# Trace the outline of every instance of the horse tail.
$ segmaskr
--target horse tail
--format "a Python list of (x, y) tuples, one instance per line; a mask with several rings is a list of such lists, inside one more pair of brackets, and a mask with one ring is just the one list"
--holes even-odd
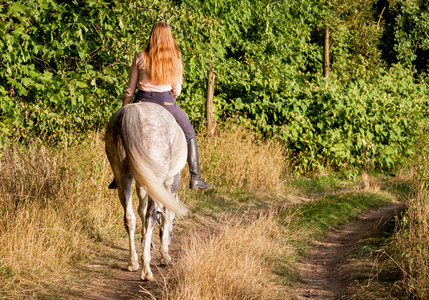
[(182, 202), (176, 201), (172, 194), (163, 186), (162, 178), (165, 178), (166, 174), (162, 171), (159, 168), (149, 156), (145, 154), (141, 145), (141, 141), (143, 140), (142, 119), (144, 112), (136, 105), (127, 105), (122, 108), (121, 127), (121, 135), (122, 141), (134, 179), (141, 185), (145, 187), (148, 193), (154, 200), (159, 202), (165, 206), (169, 210), (174, 212), (178, 217), (185, 216), (188, 210)]

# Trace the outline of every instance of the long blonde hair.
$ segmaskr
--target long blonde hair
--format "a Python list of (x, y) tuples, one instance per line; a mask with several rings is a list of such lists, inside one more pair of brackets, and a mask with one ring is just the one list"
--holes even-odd
[(146, 60), (146, 70), (150, 80), (162, 84), (172, 84), (181, 81), (182, 72), (181, 57), (181, 52), (172, 34), (170, 26), (166, 23), (161, 21), (155, 23), (150, 34), (149, 42), (144, 52)]

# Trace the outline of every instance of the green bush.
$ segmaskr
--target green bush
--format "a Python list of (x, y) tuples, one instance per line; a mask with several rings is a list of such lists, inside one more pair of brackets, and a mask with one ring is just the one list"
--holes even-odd
[(284, 113), (288, 115), (289, 122), (282, 127), (281, 132), (283, 138), (298, 155), (299, 167), (310, 169), (327, 165), (348, 170), (374, 169), (387, 170), (401, 164), (401, 160), (412, 153), (415, 131), (418, 122), (428, 116), (428, 90), (426, 85), (414, 83), (413, 72), (399, 67), (386, 70), (380, 69), (376, 74), (362, 77), (343, 84), (339, 82), (332, 82), (328, 89), (323, 89), (321, 84), (312, 86), (313, 92), (308, 93), (308, 89), (300, 91), (297, 97), (289, 100), (289, 107)]
[[(31, 135), (55, 141), (67, 139), (72, 141), (83, 137), (85, 133), (104, 127), (111, 114), (119, 108), (129, 73), (129, 66), (135, 53), (143, 49), (153, 23), (158, 20), (168, 21), (183, 53), (184, 79), (182, 94), (178, 100), (197, 130), (204, 126), (204, 103), (207, 73), (212, 68), (216, 74), (214, 107), (217, 120), (228, 123), (231, 118), (239, 120), (265, 137), (279, 136), (296, 156), (296, 169), (303, 172), (324, 167), (352, 171), (368, 168), (391, 169), (406, 155), (410, 154), (415, 124), (427, 116), (427, 85), (415, 79), (420, 74), (399, 65), (386, 67), (377, 50), (377, 41), (382, 35), (373, 1), (346, 2), (339, 8), (325, 6), (322, 0), (303, 1), (299, 0), (272, 2), (264, 0), (150, 1), (89, 0), (68, 2), (56, 0), (5, 0), (0, 7), (1, 60), (0, 67), (0, 136), (13, 136), (25, 141)], [(327, 89), (322, 78), (322, 59), (323, 27), (332, 25), (331, 78)], [(361, 5), (361, 11), (347, 9)], [(418, 24), (427, 24), (422, 16)], [(402, 23), (400, 30), (410, 29)], [(393, 50), (400, 39), (390, 45)], [(398, 2), (394, 9), (406, 4)]]

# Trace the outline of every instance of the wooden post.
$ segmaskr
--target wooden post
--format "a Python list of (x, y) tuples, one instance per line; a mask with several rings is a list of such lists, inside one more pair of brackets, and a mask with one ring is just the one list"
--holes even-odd
[(213, 136), (215, 131), (216, 125), (214, 117), (213, 106), (214, 85), (215, 79), (215, 74), (213, 68), (212, 69), (208, 71), (208, 77), (206, 95), (206, 112), (207, 130), (210, 136)]
[(326, 26), (324, 31), (324, 35), (323, 60), (323, 75), (325, 79), (325, 88), (329, 87), (328, 86), (328, 83), (330, 67), (330, 42), (329, 44), (330, 34), (329, 28), (330, 27)]

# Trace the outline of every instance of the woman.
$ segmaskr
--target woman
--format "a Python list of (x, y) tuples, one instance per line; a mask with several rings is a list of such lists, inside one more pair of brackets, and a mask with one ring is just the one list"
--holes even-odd
[[(199, 169), (199, 162), (197, 146), (194, 130), (186, 114), (174, 100), (181, 94), (182, 73), (181, 53), (172, 34), (170, 27), (166, 22), (157, 22), (153, 26), (146, 49), (136, 55), (132, 63), (131, 71), (127, 88), (123, 97), (122, 106), (129, 104), (137, 87), (138, 89), (133, 103), (142, 102), (152, 102), (161, 105), (165, 108), (173, 115), (185, 134), (188, 147), (188, 156), (187, 160), (191, 176), (190, 185), (190, 189), (209, 189), (212, 187), (204, 181), (201, 177)], [(109, 188), (116, 188), (115, 179), (109, 186)]]

